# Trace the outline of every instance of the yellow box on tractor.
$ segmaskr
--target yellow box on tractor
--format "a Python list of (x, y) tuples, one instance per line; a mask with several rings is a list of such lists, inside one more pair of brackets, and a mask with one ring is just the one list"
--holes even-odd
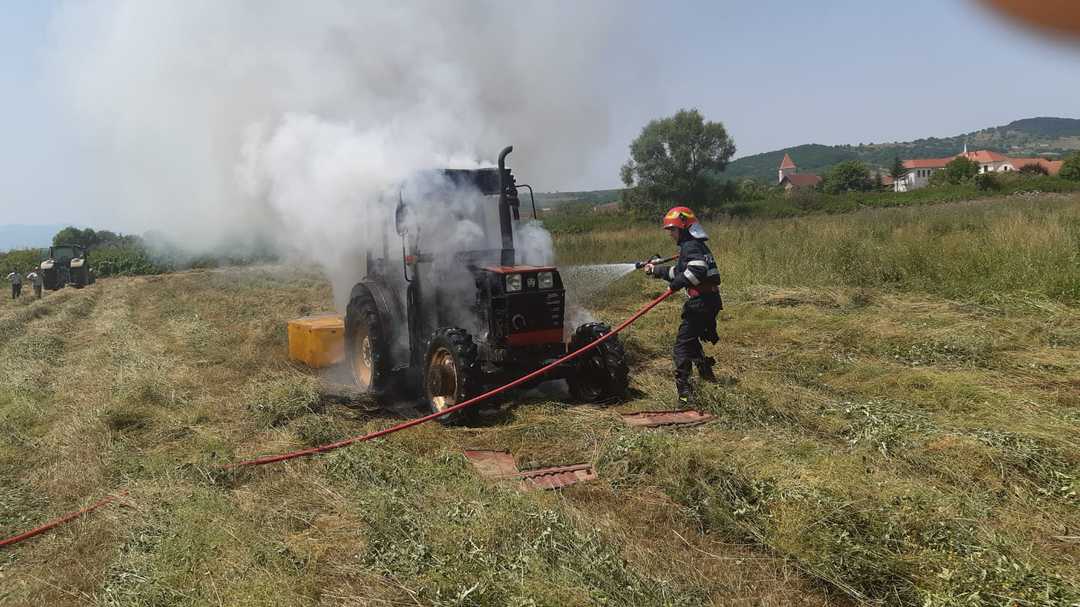
[(345, 333), (344, 317), (334, 314), (326, 314), (299, 318), (288, 321), (288, 342), (289, 358), (313, 368), (321, 368), (335, 365), (344, 358), (344, 339)]

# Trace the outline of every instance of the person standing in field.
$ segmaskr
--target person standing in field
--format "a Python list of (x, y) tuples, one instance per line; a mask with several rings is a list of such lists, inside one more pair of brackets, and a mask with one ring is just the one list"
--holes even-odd
[(35, 299), (41, 299), (43, 288), (43, 278), (39, 272), (35, 269), (32, 269), (26, 276), (27, 280), (31, 281), (32, 286), (34, 293)]
[(6, 278), (12, 283), (12, 300), (17, 299), (21, 294), (22, 280), (22, 276), (17, 270), (8, 274)]
[(676, 389), (680, 405), (688, 405), (693, 391), (691, 380), (694, 364), (703, 380), (713, 382), (717, 380), (712, 369), (715, 359), (704, 355), (702, 340), (715, 344), (719, 339), (715, 321), (723, 306), (719, 290), (720, 274), (712, 253), (706, 243), (708, 237), (691, 209), (679, 206), (671, 209), (664, 217), (662, 225), (679, 248), (679, 255), (676, 263), (670, 266), (656, 266), (650, 263), (643, 267), (646, 274), (669, 282), (669, 286), (674, 292), (686, 288), (688, 299), (684, 305), (673, 351)]

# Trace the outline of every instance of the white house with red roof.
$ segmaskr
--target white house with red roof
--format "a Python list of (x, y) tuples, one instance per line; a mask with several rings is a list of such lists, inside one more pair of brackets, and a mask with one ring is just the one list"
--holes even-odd
[(904, 160), (903, 165), (907, 172), (905, 176), (893, 182), (895, 192), (904, 192), (914, 190), (927, 186), (933, 173), (944, 168), (947, 164), (955, 158), (955, 157)]
[(964, 151), (954, 156), (941, 158), (904, 160), (903, 165), (909, 171), (905, 177), (894, 182), (894, 191), (900, 192), (909, 191), (927, 186), (931, 176), (956, 158), (963, 156), (979, 165), (979, 173), (1006, 172), (1018, 171), (1028, 165), (1039, 165), (1050, 175), (1056, 175), (1060, 170), (1062, 162), (1043, 158), (1009, 157), (997, 152), (986, 150), (968, 151), (966, 145)]
[(819, 184), (822, 180), (820, 176), (809, 173), (799, 173), (796, 165), (793, 161), (789, 154), (785, 153), (778, 170), (778, 185), (782, 186), (787, 191), (802, 188), (812, 188)]

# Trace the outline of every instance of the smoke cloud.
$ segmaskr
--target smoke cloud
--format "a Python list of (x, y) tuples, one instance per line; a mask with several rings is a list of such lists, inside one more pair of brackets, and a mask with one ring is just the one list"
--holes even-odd
[[(544, 180), (571, 179), (585, 172), (591, 149), (608, 141), (608, 100), (616, 74), (609, 74), (613, 53), (627, 53), (626, 5), (613, 0), (583, 3), (425, 2), (392, 3), (333, 0), (318, 2), (256, 2), (105, 0), (63, 5), (53, 23), (52, 83), (76, 125), (92, 176), (86, 203), (114, 229), (155, 230), (197, 252), (269, 241), (282, 252), (319, 264), (332, 276), (339, 305), (355, 253), (392, 226), (393, 206), (385, 204), (387, 188), (420, 170), (436, 167), (468, 168), (490, 164), (503, 145), (516, 145), (511, 161), (519, 178), (543, 190)], [(538, 226), (522, 225), (518, 230), (526, 262), (550, 261), (550, 239)]]

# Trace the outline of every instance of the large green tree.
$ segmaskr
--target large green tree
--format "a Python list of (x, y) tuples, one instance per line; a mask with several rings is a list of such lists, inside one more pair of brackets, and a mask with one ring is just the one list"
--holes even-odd
[(80, 229), (69, 225), (56, 233), (53, 238), (53, 246), (76, 244), (88, 249), (112, 246), (126, 246), (138, 244), (138, 236), (127, 236), (107, 230), (96, 231), (91, 228)]
[(69, 226), (62, 229), (54, 235), (53, 242), (54, 246), (74, 244), (89, 248), (99, 243), (97, 233), (91, 228), (80, 229), (72, 226)]
[(822, 187), (825, 192), (832, 194), (836, 194), (851, 191), (868, 191), (874, 189), (874, 182), (867, 167), (862, 161), (852, 160), (839, 163), (830, 168), (823, 178)]
[(1080, 152), (1074, 152), (1066, 158), (1059, 172), (1059, 176), (1063, 178), (1076, 181), (1080, 181)]
[(979, 172), (979, 164), (963, 156), (958, 156), (944, 166), (944, 179), (947, 183), (955, 185), (968, 182), (976, 176)]
[(652, 121), (643, 128), (641, 134), (630, 144), (630, 158), (621, 170), (621, 177), (626, 186), (635, 190), (634, 198), (662, 204), (676, 202), (694, 206), (707, 206), (722, 194), (718, 174), (724, 170), (735, 151), (735, 144), (721, 122), (707, 122), (697, 109), (684, 109), (669, 117)]

